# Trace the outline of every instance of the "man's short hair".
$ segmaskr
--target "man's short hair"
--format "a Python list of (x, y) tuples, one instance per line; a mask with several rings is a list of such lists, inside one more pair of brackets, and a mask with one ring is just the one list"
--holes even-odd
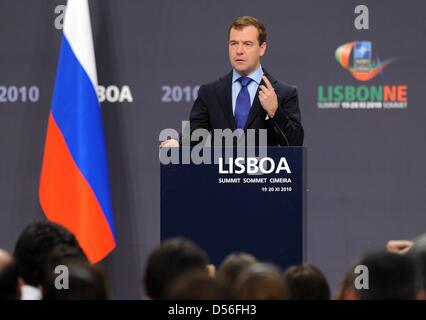
[(203, 250), (190, 240), (179, 237), (166, 240), (150, 254), (146, 266), (143, 281), (146, 292), (149, 297), (153, 299), (163, 299), (165, 295), (167, 287), (179, 276), (192, 269), (199, 268), (206, 268), (208, 263), (208, 256)]
[(250, 266), (241, 273), (236, 282), (234, 290), (234, 298), (238, 300), (280, 300), (284, 299), (284, 285), (280, 268), (270, 263), (255, 263)]
[(229, 27), (228, 30), (228, 39), (232, 28), (233, 29), (240, 30), (246, 27), (250, 26), (254, 26), (258, 31), (258, 37), (259, 45), (262, 45), (265, 41), (266, 43), (267, 35), (266, 29), (263, 23), (258, 19), (254, 17), (248, 16), (242, 16), (237, 18), (236, 18)]
[(209, 275), (205, 266), (197, 269), (193, 269), (183, 274), (175, 279), (166, 291), (165, 298), (173, 300), (221, 300), (229, 298), (228, 295), (228, 288), (216, 278)]
[(243, 252), (235, 252), (228, 255), (221, 264), (217, 274), (217, 277), (232, 288), (240, 275), (243, 272), (249, 267), (257, 262), (256, 258), (250, 254)]
[(369, 253), (360, 260), (360, 264), (368, 267), (369, 283), (369, 289), (358, 289), (357, 291), (361, 300), (410, 300), (416, 298), (416, 274), (415, 265), (412, 257), (408, 255), (403, 255), (384, 251)]
[(43, 300), (108, 300), (110, 297), (110, 292), (109, 283), (103, 269), (98, 265), (93, 265), (79, 258), (75, 260), (64, 260), (60, 263), (67, 268), (68, 274), (68, 288), (56, 288), (56, 280), (58, 276), (53, 267), (48, 269), (42, 283)]
[[(44, 272), (45, 265), (52, 250), (59, 246), (64, 246), (76, 248), (77, 250), (81, 250), (78, 242), (72, 233), (60, 225), (49, 221), (36, 221), (27, 226), (22, 232), (18, 239), (14, 250), (14, 254), (19, 271), (20, 276), (24, 279), (25, 283), (32, 286), (37, 286), (41, 283)], [(82, 250), (80, 254), (84, 255)]]
[(284, 281), (286, 300), (330, 300), (330, 289), (325, 276), (317, 267), (309, 263), (305, 263), (300, 265), (290, 267), (285, 271), (283, 277)]

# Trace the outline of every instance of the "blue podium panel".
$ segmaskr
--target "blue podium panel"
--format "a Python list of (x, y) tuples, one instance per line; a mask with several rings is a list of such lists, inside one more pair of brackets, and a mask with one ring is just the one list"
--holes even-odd
[[(202, 164), (161, 164), (161, 240), (177, 236), (189, 238), (202, 247), (208, 254), (212, 263), (217, 265), (231, 252), (244, 251), (252, 254), (260, 260), (275, 263), (283, 268), (303, 262), (304, 248), (304, 159), (305, 149), (300, 147), (270, 147), (267, 151), (267, 156), (254, 158), (250, 157), (236, 158), (236, 149), (229, 164), (222, 163)], [(215, 152), (208, 149), (211, 154)], [(259, 168), (264, 168), (262, 173)]]

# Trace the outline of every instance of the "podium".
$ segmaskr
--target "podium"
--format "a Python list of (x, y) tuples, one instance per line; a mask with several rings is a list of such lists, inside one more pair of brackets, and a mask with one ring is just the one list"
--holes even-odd
[[(187, 164), (179, 163), (161, 164), (161, 239), (180, 236), (190, 239), (207, 252), (212, 263), (219, 265), (229, 253), (241, 251), (251, 253), (261, 261), (274, 263), (283, 268), (303, 262), (305, 249), (305, 158), (306, 150), (302, 147), (268, 147), (265, 155), (256, 158), (248, 155), (239, 158), (237, 149), (233, 149), (231, 157), (223, 156), (225, 149), (220, 150), (222, 156), (213, 160), (213, 154), (218, 150), (208, 149), (211, 154), (211, 164)], [(184, 157), (184, 149), (179, 148), (180, 163)], [(224, 163), (228, 159), (229, 164)]]

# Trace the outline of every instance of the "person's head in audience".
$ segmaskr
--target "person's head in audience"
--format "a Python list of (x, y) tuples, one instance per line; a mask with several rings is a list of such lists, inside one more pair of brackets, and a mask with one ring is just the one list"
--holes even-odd
[(48, 271), (45, 269), (53, 268), (58, 265), (63, 264), (64, 261), (73, 261), (90, 262), (79, 247), (71, 246), (64, 244), (59, 244), (50, 251), (46, 258), (45, 266), (44, 271)]
[(354, 286), (355, 276), (355, 266), (361, 264), (357, 261), (350, 266), (344, 276), (340, 284), (340, 286), (336, 294), (335, 299), (338, 300), (356, 300), (358, 299), (358, 295)]
[(417, 275), (417, 299), (422, 300), (426, 300), (426, 235), (421, 235), (423, 236), (418, 237), (414, 243), (412, 247), (406, 254), (412, 257), (414, 261), (416, 269)]
[(412, 256), (415, 262), (417, 274), (417, 299), (420, 300), (426, 300), (426, 251), (417, 251)]
[(84, 255), (76, 239), (73, 234), (63, 227), (55, 223), (47, 221), (36, 221), (25, 228), (20, 235), (15, 246), (14, 253), (20, 276), (26, 284), (35, 287), (40, 285), (44, 272), (44, 268), (47, 262), (47, 259), (53, 249), (59, 246), (76, 248)]
[(242, 272), (247, 268), (257, 262), (256, 258), (250, 254), (243, 252), (236, 252), (228, 255), (223, 261), (218, 270), (217, 275), (218, 279), (231, 288), (233, 287), (237, 279)]
[(110, 292), (108, 283), (106, 279), (106, 275), (100, 267), (92, 264), (79, 258), (80, 259), (63, 260), (54, 268), (48, 268), (42, 282), (43, 300), (106, 300), (110, 298)]
[(20, 298), (20, 289), (18, 285), (18, 273), (16, 264), (14, 263), (12, 255), (6, 250), (0, 249), (0, 300), (14, 300)]
[(229, 298), (227, 287), (215, 277), (210, 276), (205, 268), (199, 268), (188, 271), (176, 278), (171, 284), (166, 291), (165, 298), (173, 300), (217, 300)]
[(12, 263), (13, 259), (11, 254), (7, 251), (0, 248), (0, 272), (4, 269), (10, 264)]
[(284, 283), (282, 277), (281, 270), (274, 265), (265, 263), (255, 263), (250, 266), (244, 271), (241, 274), (236, 281), (234, 289), (234, 298), (244, 300), (279, 300), (284, 299)]
[(416, 282), (416, 272), (414, 260), (410, 255), (404, 255), (382, 251), (368, 254), (360, 259), (360, 267), (355, 266), (354, 271), (354, 286), (356, 290), (357, 298), (364, 300), (408, 300), (415, 299), (417, 291)]
[(163, 299), (167, 288), (177, 277), (192, 269), (199, 268), (207, 268), (208, 260), (207, 254), (199, 247), (191, 241), (187, 239), (178, 237), (166, 240), (149, 255), (143, 277), (143, 282), (146, 293), (150, 299)]
[(18, 281), (19, 274), (17, 266), (15, 262), (11, 262), (3, 267), (0, 271), (0, 300), (16, 300), (20, 299), (21, 292), (20, 287)]
[(285, 299), (290, 300), (330, 300), (330, 289), (326, 278), (322, 272), (315, 266), (309, 263), (304, 263), (300, 265), (289, 267), (283, 274), (285, 294)]

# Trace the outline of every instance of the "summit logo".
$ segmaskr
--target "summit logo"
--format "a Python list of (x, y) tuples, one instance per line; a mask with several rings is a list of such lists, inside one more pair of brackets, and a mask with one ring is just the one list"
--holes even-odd
[(353, 78), (360, 81), (368, 81), (374, 78), (379, 74), (390, 64), (395, 60), (393, 59), (389, 59), (385, 61), (381, 62), (378, 56), (373, 61), (372, 56), (372, 43), (369, 41), (357, 41), (345, 44), (338, 47), (335, 53), (335, 57), (338, 63), (345, 69), (349, 71)]
[(393, 84), (367, 85), (366, 82), (375, 78), (379, 75), (383, 76), (383, 70), (396, 60), (392, 58), (383, 61), (377, 56), (373, 59), (373, 44), (369, 41), (354, 41), (342, 45), (337, 48), (335, 52), (335, 57), (338, 63), (343, 69), (347, 70), (352, 77), (361, 83), (358, 85), (330, 84), (317, 86), (317, 107), (320, 109), (406, 109), (408, 105), (408, 88), (406, 84)]

